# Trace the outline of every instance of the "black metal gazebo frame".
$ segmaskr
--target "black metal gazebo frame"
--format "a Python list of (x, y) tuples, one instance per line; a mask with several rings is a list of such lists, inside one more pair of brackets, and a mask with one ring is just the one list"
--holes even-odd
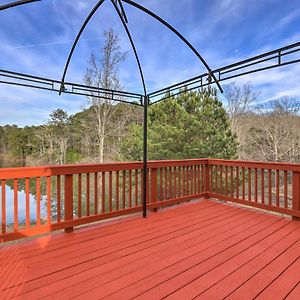
[[(223, 92), (220, 82), (253, 73), (300, 62), (300, 57), (294, 58), (294, 53), (300, 53), (300, 42), (296, 43), (268, 52), (213, 70), (209, 66), (205, 60), (192, 44), (178, 31), (166, 21), (156, 14), (139, 4), (131, 0), (110, 0), (125, 30), (133, 50), (140, 74), (143, 90), (143, 94), (115, 90), (111, 90), (65, 81), (69, 65), (78, 42), (84, 30), (91, 19), (105, 1), (106, 0), (99, 0), (87, 16), (78, 33), (70, 50), (63, 72), (62, 78), (58, 80), (0, 69), (0, 83), (17, 86), (34, 88), (44, 90), (68, 94), (97, 97), (103, 99), (141, 106), (143, 107), (144, 114), (143, 123), (143, 217), (147, 216), (146, 196), (147, 192), (147, 122), (148, 108), (149, 106), (167, 99), (171, 96), (175, 96), (181, 93), (205, 87), (215, 83), (222, 94)], [(152, 17), (165, 26), (180, 38), (190, 49), (205, 67), (207, 71), (200, 75), (150, 93), (147, 90), (142, 67), (135, 44), (133, 40), (129, 29), (127, 25), (128, 21), (124, 7), (123, 2), (138, 9)], [(20, 0), (0, 6), (0, 11), (14, 7), (35, 2), (44, 1), (42, 0)]]

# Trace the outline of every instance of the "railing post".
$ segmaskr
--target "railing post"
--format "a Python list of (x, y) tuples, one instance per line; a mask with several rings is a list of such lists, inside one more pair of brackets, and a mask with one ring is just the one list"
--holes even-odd
[[(157, 168), (151, 168), (151, 180), (150, 184), (151, 188), (151, 203), (156, 203), (157, 201)], [(153, 212), (156, 212), (157, 210), (157, 208), (155, 208), (154, 207)]]
[[(292, 181), (293, 179), (292, 186), (292, 206), (293, 210), (300, 211), (300, 172), (295, 172), (294, 170)], [(300, 221), (300, 218), (295, 216), (294, 215), (293, 220), (297, 220)]]
[[(65, 178), (64, 191), (65, 217), (65, 221), (73, 220), (73, 175), (66, 175)], [(65, 228), (65, 232), (68, 233), (72, 232), (73, 231), (73, 227), (67, 227), (69, 228)]]
[(204, 172), (203, 176), (204, 184), (204, 197), (205, 199), (209, 199), (209, 197), (208, 193), (210, 192), (209, 183), (209, 163), (208, 160), (204, 166)]

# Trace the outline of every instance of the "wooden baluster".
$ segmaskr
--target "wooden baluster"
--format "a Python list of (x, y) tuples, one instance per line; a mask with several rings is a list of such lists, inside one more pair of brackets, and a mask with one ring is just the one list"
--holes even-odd
[(46, 181), (46, 186), (47, 202), (47, 223), (50, 224), (51, 222), (51, 177), (49, 176), (47, 176)]
[(98, 172), (94, 173), (94, 214), (97, 215), (98, 213), (98, 173), (96, 173)]
[(25, 199), (26, 205), (26, 228), (29, 228), (30, 226), (30, 196), (30, 195), (29, 178), (26, 178), (25, 181), (25, 195), (26, 201)]
[[(297, 172), (295, 170), (292, 174), (293, 177), (292, 178), (293, 185), (292, 186), (292, 209), (298, 212), (300, 212), (300, 172)], [(298, 216), (293, 216), (293, 220), (295, 220), (299, 221), (300, 219), (300, 217)]]
[(251, 184), (251, 175), (252, 171), (251, 168), (248, 168), (248, 201), (251, 201), (251, 195), (252, 191)]
[[(109, 212), (112, 212), (113, 208), (112, 201), (112, 173), (110, 170), (109, 175)], [(130, 187), (130, 195), (131, 193), (131, 185)]]
[(40, 226), (41, 222), (40, 209), (41, 196), (40, 187), (40, 177), (37, 177), (36, 180), (36, 204), (37, 202), (36, 207), (36, 220), (37, 226)]
[(246, 168), (242, 167), (242, 199), (245, 200), (245, 169)]
[(234, 195), (234, 180), (233, 175), (234, 171), (233, 170), (233, 166), (231, 166), (230, 169), (230, 177), (231, 185), (230, 183), (231, 189), (231, 196), (233, 199)]
[(211, 166), (210, 169), (210, 185), (211, 191), (213, 194), (214, 190), (213, 177), (214, 166)]
[(105, 184), (106, 184), (105, 176), (106, 176), (105, 172), (102, 172), (102, 185), (101, 183), (102, 193), (101, 191), (102, 200), (101, 198), (102, 210), (101, 208), (102, 213), (105, 213), (106, 211), (106, 188)]
[(135, 206), (137, 207), (139, 205), (138, 200), (138, 187), (139, 183), (138, 178), (138, 170), (135, 170)]
[[(119, 171), (117, 171), (116, 174), (116, 210), (119, 210), (120, 207), (119, 202), (120, 198), (119, 200)], [(137, 188), (137, 181), (136, 183), (136, 190)]]
[(160, 187), (159, 185), (160, 189), (160, 201), (164, 200), (163, 199), (163, 168), (160, 168)]
[(210, 165), (206, 164), (204, 167), (204, 194), (205, 192), (204, 198), (207, 199), (209, 198), (209, 193), (213, 192), (212, 191), (210, 188), (211, 186), (209, 182), (210, 174), (209, 175), (210, 169), (211, 171)]
[(78, 218), (81, 218), (82, 216), (82, 174), (78, 174)]
[(169, 198), (171, 199), (173, 195), (172, 190), (173, 185), (172, 184), (172, 167), (170, 167), (169, 170)]
[(220, 165), (220, 194), (223, 195), (223, 167), (224, 166)]
[[(153, 168), (152, 170), (151, 168), (151, 179), (150, 177), (151, 183), (150, 182), (151, 187), (151, 203), (156, 203), (157, 201), (157, 168)], [(156, 208), (152, 211), (156, 212), (157, 210)]]
[(174, 167), (174, 198), (177, 198), (178, 197), (177, 190), (177, 167)]
[[(122, 186), (122, 204), (124, 210), (126, 207), (126, 171), (123, 171)], [(142, 179), (142, 183), (143, 185), (143, 181)]]
[(280, 207), (280, 177), (279, 170), (276, 170), (276, 206), (279, 207)]
[(218, 194), (218, 167), (216, 164), (215, 169), (215, 193)]
[(201, 174), (201, 191), (203, 192), (205, 191), (204, 186), (205, 185), (204, 182), (205, 178), (204, 180), (205, 177), (205, 173), (204, 171), (205, 169), (205, 165), (201, 165), (201, 170), (200, 168)]
[(264, 181), (265, 171), (264, 169), (261, 169), (261, 200), (264, 205), (265, 201), (265, 185)]
[(193, 167), (193, 172), (194, 186), (193, 194), (197, 194), (197, 183), (196, 178), (197, 180), (197, 175), (196, 170), (197, 172), (197, 167), (195, 164)]
[(236, 167), (236, 198), (239, 199), (239, 167)]
[(284, 171), (284, 208), (288, 208), (288, 184), (287, 171)]
[(255, 198), (254, 196), (255, 202), (258, 202), (258, 179), (257, 168), (255, 168), (254, 175), (255, 175), (254, 182), (254, 190)]
[(2, 211), (2, 234), (5, 234), (6, 232), (6, 180), (2, 180), (1, 183), (2, 193), (1, 191), (2, 205), (1, 204)]
[(178, 172), (178, 183), (179, 193), (179, 197), (183, 196), (182, 195), (182, 190), (181, 175), (181, 171), (182, 171), (181, 167), (179, 167)]
[[(64, 194), (65, 204), (65, 221), (68, 221), (73, 220), (73, 175), (70, 174), (65, 176)], [(68, 233), (73, 231), (73, 227), (67, 227), (66, 229), (65, 227), (65, 232), (67, 232)]]
[(167, 183), (167, 169), (165, 166), (164, 171), (164, 200), (168, 199)]
[(90, 175), (88, 172), (86, 175), (86, 208), (87, 216), (90, 216)]
[(269, 203), (267, 204), (272, 205), (272, 182), (271, 171), (269, 168), (268, 173), (268, 189)]
[(14, 231), (18, 231), (18, 179), (14, 179)]
[(61, 222), (61, 177), (59, 174), (57, 177), (56, 194), (57, 192), (57, 221), (58, 223)]
[(129, 170), (129, 189), (128, 191), (129, 195), (128, 199), (129, 197), (129, 206), (131, 209), (132, 205), (132, 170)]
[(225, 195), (228, 196), (228, 166), (225, 166)]

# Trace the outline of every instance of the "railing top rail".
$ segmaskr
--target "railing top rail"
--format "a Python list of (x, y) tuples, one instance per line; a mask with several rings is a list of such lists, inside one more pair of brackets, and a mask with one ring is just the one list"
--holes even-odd
[(247, 168), (268, 169), (290, 171), (300, 172), (300, 164), (298, 163), (294, 163), (274, 162), (269, 162), (253, 161), (233, 160), (213, 159), (208, 159), (208, 164), (211, 165), (221, 165), (226, 166), (243, 167)]
[[(116, 162), (97, 164), (56, 165), (32, 167), (2, 168), (0, 170), (0, 180), (36, 177), (42, 177), (62, 175), (72, 174), (89, 173), (104, 172), (121, 171), (141, 169), (143, 168), (143, 163), (138, 161), (139, 162)], [(148, 167), (151, 168), (175, 167), (184, 166), (189, 166), (197, 164), (201, 164), (218, 165), (249, 168), (266, 169), (293, 171), (300, 172), (300, 164), (267, 162), (234, 160), (212, 159), (188, 159), (186, 160), (164, 160), (148, 161)]]
[[(0, 168), (0, 180), (9, 179), (27, 178), (34, 177), (42, 177), (73, 174), (88, 173), (104, 172), (121, 171), (141, 169), (143, 168), (143, 162), (110, 162), (112, 163), (92, 164), (83, 164), (61, 165), (55, 165), (32, 167)], [(207, 163), (207, 159), (189, 159), (185, 160), (166, 160), (148, 161), (148, 168), (176, 167), (174, 166), (187, 166), (202, 163), (204, 164)]]

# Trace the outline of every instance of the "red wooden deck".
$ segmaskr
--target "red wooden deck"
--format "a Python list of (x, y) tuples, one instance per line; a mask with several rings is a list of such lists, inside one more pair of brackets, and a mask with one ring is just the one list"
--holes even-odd
[(203, 200), (196, 203), (191, 203), (153, 213), (146, 219), (137, 216), (105, 224), (91, 226), (77, 230), (70, 234), (61, 233), (19, 243), (15, 245), (6, 245), (0, 248), (1, 273), (0, 290), (0, 299), (7, 299), (15, 297), (22, 299), (69, 299), (73, 298), (86, 299), (130, 299), (134, 298), (145, 299), (159, 299), (163, 298), (176, 299), (252, 299), (256, 297), (260, 299), (300, 299), (300, 222), (254, 210), (208, 200)]

